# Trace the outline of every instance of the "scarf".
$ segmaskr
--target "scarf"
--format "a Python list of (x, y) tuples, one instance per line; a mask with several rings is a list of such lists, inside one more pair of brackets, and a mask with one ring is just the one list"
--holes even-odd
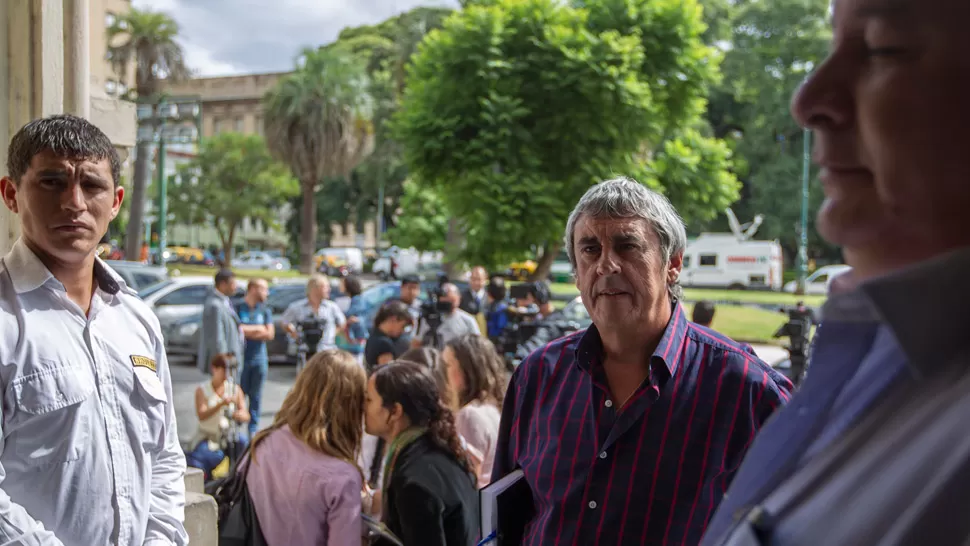
[(412, 427), (400, 433), (393, 441), (388, 448), (384, 464), (382, 484), (382, 495), (384, 508), (381, 513), (387, 515), (386, 507), (388, 498), (388, 489), (392, 473), (398, 456), (403, 451), (426, 433), (427, 427)]

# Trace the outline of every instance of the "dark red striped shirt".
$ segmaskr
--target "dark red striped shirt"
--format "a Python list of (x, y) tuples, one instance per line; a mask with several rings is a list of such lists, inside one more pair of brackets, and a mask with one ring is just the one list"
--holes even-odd
[(619, 412), (611, 397), (600, 361), (603, 346), (595, 326), (555, 341), (531, 354), (514, 372), (504, 406), (493, 474), (494, 480), (521, 466), (533, 493), (537, 513), (527, 530), (526, 545), (698, 545), (706, 526), (757, 431), (774, 410), (787, 401), (792, 387), (788, 380), (734, 342), (710, 330), (689, 322), (678, 304), (652, 360), (650, 375)]

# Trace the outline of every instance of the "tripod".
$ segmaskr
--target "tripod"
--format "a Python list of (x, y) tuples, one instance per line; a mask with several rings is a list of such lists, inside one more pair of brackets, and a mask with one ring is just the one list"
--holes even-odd
[(236, 379), (238, 368), (238, 363), (235, 357), (227, 359), (226, 395), (232, 401), (225, 407), (224, 412), (228, 422), (228, 426), (223, 439), (223, 450), (229, 459), (229, 464), (230, 470), (234, 469), (237, 463), (238, 427), (234, 416), (236, 409), (235, 399)]

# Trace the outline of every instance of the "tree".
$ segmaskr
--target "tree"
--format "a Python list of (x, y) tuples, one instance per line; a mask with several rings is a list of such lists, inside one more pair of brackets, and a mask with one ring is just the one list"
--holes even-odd
[(443, 202), (434, 191), (411, 182), (405, 182), (404, 187), (404, 193), (401, 200), (401, 207), (407, 213), (402, 215), (397, 225), (389, 230), (388, 237), (397, 246), (407, 248), (412, 247), (421, 251), (437, 251), (444, 248), (448, 225), (448, 215)]
[(263, 138), (259, 136), (234, 133), (221, 133), (202, 142), (199, 152), (191, 161), (180, 165), (170, 184), (170, 210), (178, 221), (188, 224), (213, 224), (219, 235), (227, 263), (232, 259), (233, 243), (237, 231), (245, 218), (259, 221), (266, 227), (278, 227), (279, 203), (299, 193), (299, 184), (292, 176), (287, 166), (277, 161), (271, 156)]
[[(653, 185), (673, 180), (681, 197), (699, 197), (682, 189), (692, 175), (703, 176), (724, 195), (736, 198), (736, 183), (727, 172), (727, 153), (699, 133), (685, 133), (703, 115), (708, 85), (717, 81), (717, 56), (701, 42), (700, 10), (693, 0), (600, 0), (569, 5), (555, 0), (496, 0), (472, 3), (445, 21), (443, 28), (428, 35), (411, 62), (405, 94), (394, 127), (414, 182), (435, 192), (468, 236), (460, 257), (473, 262), (496, 263), (517, 258), (537, 244), (544, 249), (536, 275), (544, 276), (558, 250), (568, 213), (591, 184), (614, 175), (653, 172)], [(705, 145), (703, 169), (673, 168), (701, 161), (698, 154), (683, 154), (684, 139)], [(694, 206), (699, 215), (705, 202), (702, 194)]]
[(266, 96), (265, 117), (267, 140), (272, 153), (287, 164), (299, 180), (302, 192), (300, 262), (301, 272), (310, 273), (317, 240), (315, 189), (328, 177), (347, 176), (373, 149), (372, 101), (369, 95), (369, 80), (364, 66), (358, 57), (342, 48), (306, 49), (299, 58), (295, 72), (281, 79)]
[[(165, 80), (177, 81), (189, 77), (189, 71), (185, 64), (181, 47), (175, 41), (179, 26), (166, 14), (132, 8), (128, 12), (118, 15), (107, 31), (108, 52), (107, 57), (116, 72), (123, 77), (127, 76), (129, 68), (134, 64), (134, 97), (140, 103), (152, 105), (152, 117), (139, 121), (139, 135), (147, 127), (149, 134), (155, 134), (156, 125), (155, 120), (161, 82)], [(140, 137), (136, 147), (135, 168), (126, 238), (126, 256), (132, 258), (140, 255), (146, 203), (146, 194), (151, 174), (151, 141)]]

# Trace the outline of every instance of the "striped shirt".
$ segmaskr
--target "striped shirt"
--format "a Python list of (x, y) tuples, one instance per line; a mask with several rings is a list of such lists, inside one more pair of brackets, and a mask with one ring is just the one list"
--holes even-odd
[(786, 378), (729, 339), (688, 321), (678, 304), (651, 361), (650, 375), (621, 409), (613, 403), (601, 364), (602, 344), (595, 326), (552, 342), (533, 353), (516, 369), (506, 397), (492, 477), (496, 479), (520, 467), (533, 493), (536, 515), (527, 528), (525, 545), (574, 544), (619, 545), (698, 545), (706, 526), (759, 428), (778, 407), (788, 401), (793, 386)]

